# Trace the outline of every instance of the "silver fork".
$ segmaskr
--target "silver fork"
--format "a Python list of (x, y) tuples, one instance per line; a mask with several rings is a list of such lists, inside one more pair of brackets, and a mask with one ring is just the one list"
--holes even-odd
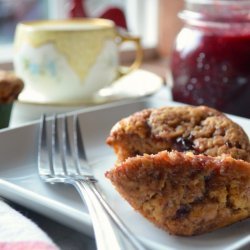
[[(38, 169), (40, 177), (46, 182), (51, 183), (59, 183), (57, 182), (72, 184), (78, 191), (81, 197), (85, 203), (89, 211), (92, 221), (96, 241), (97, 249), (102, 250), (111, 250), (131, 249), (144, 250), (146, 249), (118, 217), (105, 200), (99, 191), (96, 185), (97, 181), (93, 175), (87, 161), (81, 134), (77, 115), (73, 115), (73, 128), (72, 130), (73, 136), (70, 137), (67, 119), (64, 115), (58, 119), (56, 115), (50, 120), (51, 126), (48, 126), (45, 115), (42, 115), (40, 126), (38, 157)], [(50, 128), (50, 133), (47, 133), (48, 128)]]

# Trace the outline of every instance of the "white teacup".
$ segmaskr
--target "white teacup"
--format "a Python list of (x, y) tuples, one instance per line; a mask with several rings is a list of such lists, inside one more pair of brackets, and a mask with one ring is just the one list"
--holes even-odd
[(71, 20), (51, 20), (43, 21), (25, 22), (18, 24), (15, 37), (15, 47), (14, 66), (16, 74), (24, 80), (25, 86), (24, 92), (20, 96), (20, 100), (42, 103), (49, 103), (53, 104), (66, 103), (89, 103), (93, 102), (92, 96), (100, 89), (111, 84), (116, 79), (120, 76), (121, 70), (119, 63), (119, 52), (118, 45), (125, 41), (131, 41), (136, 44), (137, 52), (135, 61), (127, 71), (127, 72), (139, 67), (142, 59), (142, 52), (139, 38), (119, 34), (116, 29), (113, 21), (102, 19), (75, 19)]

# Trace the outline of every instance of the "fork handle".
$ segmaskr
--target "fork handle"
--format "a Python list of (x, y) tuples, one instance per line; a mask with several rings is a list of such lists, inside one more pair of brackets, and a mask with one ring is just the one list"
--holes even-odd
[[(118, 217), (114, 218), (112, 213), (110, 214), (109, 208), (112, 212), (112, 210), (101, 196), (96, 188), (95, 183), (91, 182), (92, 181), (77, 180), (74, 184), (88, 208), (92, 221), (97, 247), (98, 250), (111, 250), (115, 249), (120, 250), (132, 249), (137, 250), (146, 250), (128, 231), (128, 230), (118, 218)], [(128, 244), (130, 246), (128, 249)]]
[(112, 226), (111, 222), (105, 211), (103, 209), (101, 205), (92, 191), (89, 185), (90, 184), (86, 182), (81, 180), (76, 180), (74, 184), (78, 191), (82, 199), (86, 205), (90, 214), (93, 226), (95, 237), (97, 248), (99, 250), (106, 250), (117, 249), (119, 250), (126, 249), (121, 246), (120, 247), (120, 242), (117, 233)]

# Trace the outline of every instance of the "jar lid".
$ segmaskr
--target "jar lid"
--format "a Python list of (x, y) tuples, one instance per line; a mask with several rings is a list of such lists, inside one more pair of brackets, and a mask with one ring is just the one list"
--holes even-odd
[(187, 20), (193, 19), (194, 20), (212, 21), (224, 23), (235, 23), (250, 22), (250, 0), (185, 0), (185, 10), (180, 13), (180, 18)]
[(184, 0), (186, 3), (201, 4), (201, 5), (205, 4), (218, 5), (216, 4), (223, 5), (240, 4), (248, 4), (249, 6), (249, 0)]

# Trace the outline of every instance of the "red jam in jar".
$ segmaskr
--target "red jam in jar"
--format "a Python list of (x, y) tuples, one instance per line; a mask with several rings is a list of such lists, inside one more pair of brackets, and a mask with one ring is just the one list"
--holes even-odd
[(170, 63), (170, 79), (172, 87), (172, 94), (175, 101), (183, 102), (193, 105), (205, 105), (216, 108), (224, 112), (246, 117), (250, 118), (250, 1), (242, 0), (235, 1), (229, 0), (221, 0), (217, 1), (209, 0), (200, 1), (196, 0), (186, 0), (186, 9), (180, 13), (180, 17), (185, 21), (185, 25), (178, 35), (176, 40), (175, 47), (172, 53)]

